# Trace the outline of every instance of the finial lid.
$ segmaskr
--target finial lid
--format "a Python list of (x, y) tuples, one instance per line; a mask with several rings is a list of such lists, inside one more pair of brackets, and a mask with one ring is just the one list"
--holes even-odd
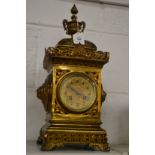
[(66, 34), (71, 35), (71, 36), (76, 33), (79, 32), (83, 32), (86, 26), (85, 22), (84, 21), (80, 22), (77, 21), (77, 17), (76, 14), (78, 14), (78, 9), (77, 9), (75, 4), (74, 4), (71, 10), (72, 16), (71, 17), (71, 21), (69, 21), (65, 19), (63, 21), (63, 25), (64, 29), (66, 32)]

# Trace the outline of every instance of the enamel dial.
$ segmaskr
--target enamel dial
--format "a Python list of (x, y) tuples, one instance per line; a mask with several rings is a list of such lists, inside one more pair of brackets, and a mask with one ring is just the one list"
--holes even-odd
[(72, 112), (76, 112), (80, 113), (85, 111), (89, 109), (94, 103), (96, 101), (97, 93), (95, 84), (92, 79), (85, 74), (86, 73), (76, 72), (72, 72), (63, 77), (58, 84), (57, 89), (57, 95), (58, 99), (65, 108)]

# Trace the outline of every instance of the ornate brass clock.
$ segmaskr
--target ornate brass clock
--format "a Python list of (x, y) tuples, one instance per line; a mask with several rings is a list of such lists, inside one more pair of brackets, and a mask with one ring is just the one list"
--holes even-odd
[(79, 22), (78, 23), (76, 13), (77, 15), (78, 11), (75, 4), (71, 10), (72, 15), (71, 21), (64, 20), (63, 23), (64, 28), (67, 34), (71, 35), (71, 38), (66, 38), (59, 41), (55, 48), (50, 47), (47, 49), (45, 49), (45, 55), (43, 64), (45, 68), (49, 73), (45, 81), (42, 86), (37, 89), (37, 96), (42, 102), (47, 113), (47, 123), (41, 128), (39, 137), (36, 143), (41, 144), (41, 150), (51, 150), (57, 147), (62, 147), (66, 144), (82, 144), (87, 145), (92, 148), (96, 150), (109, 151), (109, 146), (107, 142), (107, 135), (105, 130), (100, 127), (101, 123), (101, 119), (100, 118), (102, 102), (105, 100), (106, 94), (103, 90), (101, 80), (101, 72), (102, 68), (109, 60), (109, 53), (107, 52), (97, 51), (97, 47), (91, 42), (86, 40), (84, 45), (79, 43), (75, 44), (73, 40), (73, 35), (78, 32), (83, 32), (85, 28), (85, 22)]

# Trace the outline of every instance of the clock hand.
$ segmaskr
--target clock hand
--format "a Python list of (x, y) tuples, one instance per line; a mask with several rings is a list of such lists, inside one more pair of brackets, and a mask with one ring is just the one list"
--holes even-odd
[(81, 96), (86, 96), (84, 94), (76, 90), (77, 94)]
[(70, 86), (69, 88), (73, 91), (78, 95), (83, 97), (85, 101), (88, 97), (86, 96), (82, 93), (78, 91), (77, 90)]
[(70, 86), (69, 88), (76, 93), (76, 94), (81, 96), (81, 95), (77, 90)]

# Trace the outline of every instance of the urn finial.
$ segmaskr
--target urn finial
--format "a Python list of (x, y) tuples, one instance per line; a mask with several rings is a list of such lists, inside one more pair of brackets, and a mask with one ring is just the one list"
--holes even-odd
[(65, 19), (63, 21), (63, 25), (64, 29), (66, 32), (66, 34), (71, 35), (71, 36), (78, 32), (83, 32), (86, 26), (85, 22), (84, 21), (80, 22), (77, 21), (77, 17), (76, 15), (78, 14), (78, 10), (75, 4), (74, 4), (71, 10), (72, 15), (71, 17), (71, 21), (69, 21)]

